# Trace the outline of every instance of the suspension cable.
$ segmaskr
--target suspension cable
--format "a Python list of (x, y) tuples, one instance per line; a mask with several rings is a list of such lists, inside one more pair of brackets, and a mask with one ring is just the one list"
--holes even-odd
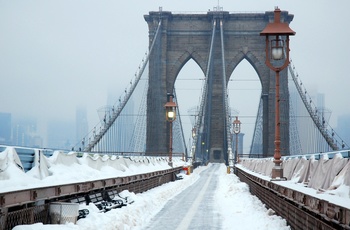
[(225, 125), (226, 131), (224, 134), (224, 140), (226, 134), (227, 146), (227, 150), (228, 158), (230, 159), (234, 158), (232, 156), (231, 142), (230, 125), (230, 120), (229, 107), (227, 99), (227, 90), (226, 71), (225, 58), (224, 49), (223, 30), (223, 22), (221, 18), (220, 22), (220, 26), (221, 44), (222, 64), (223, 77), (223, 81), (222, 85), (223, 89), (223, 96), (224, 114), (226, 115), (225, 120)]
[(206, 79), (203, 90), (200, 106), (198, 117), (197, 121), (195, 125), (196, 129), (195, 130), (195, 136), (192, 144), (193, 144), (192, 148), (193, 150), (196, 145), (197, 147), (198, 135), (199, 134), (203, 124), (204, 115), (203, 115), (206, 108), (206, 100), (208, 92), (207, 91), (208, 84), (206, 83), (209, 77), (209, 72), (211, 64), (211, 60), (213, 48), (213, 45), (215, 36), (216, 20), (213, 20), (213, 24), (211, 41), (210, 46), (208, 60), (205, 78)]
[[(182, 124), (181, 116), (178, 102), (177, 104), (178, 108), (178, 120), (180, 127), (180, 133), (182, 141), (181, 143), (182, 143), (184, 149), (184, 153), (187, 159), (188, 156), (187, 149), (187, 147), (185, 137)], [(177, 101), (176, 89), (174, 87), (174, 91), (175, 99)]]
[(139, 71), (136, 79), (132, 85), (130, 90), (126, 96), (125, 97), (122, 103), (117, 110), (113, 113), (111, 118), (104, 126), (100, 131), (99, 134), (95, 135), (93, 140), (88, 144), (84, 150), (84, 151), (89, 152), (100, 142), (103, 137), (113, 124), (123, 109), (130, 98), (136, 87), (148, 63), (150, 55), (153, 49), (155, 43), (157, 39), (161, 25), (161, 20), (160, 20), (151, 46), (149, 51), (145, 59), (142, 64), (142, 66)]
[(288, 67), (295, 85), (299, 94), (309, 114), (317, 128), (320, 132), (322, 136), (323, 136), (325, 140), (332, 149), (333, 150), (337, 150), (339, 149), (335, 142), (334, 144), (333, 138), (329, 136), (326, 130), (319, 120), (317, 114), (313, 112), (313, 110), (308, 102), (306, 97), (303, 92), (300, 85), (298, 83), (296, 77), (292, 68), (290, 64)]

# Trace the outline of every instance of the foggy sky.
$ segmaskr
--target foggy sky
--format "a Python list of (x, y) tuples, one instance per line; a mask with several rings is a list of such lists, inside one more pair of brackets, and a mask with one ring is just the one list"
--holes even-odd
[[(62, 0), (0, 0), (0, 77), (1, 81), (0, 100), (0, 112), (8, 112), (15, 116), (26, 115), (36, 117), (41, 131), (45, 129), (48, 120), (59, 119), (70, 121), (75, 119), (76, 106), (85, 106), (88, 112), (89, 129), (98, 122), (97, 108), (106, 105), (108, 92), (121, 95), (136, 71), (148, 47), (148, 28), (143, 16), (150, 11), (158, 11), (160, 5), (164, 11), (173, 11), (177, 12), (200, 11), (205, 12), (217, 5), (218, 1), (200, 0), (153, 1), (135, 0), (122, 1)], [(311, 1), (296, 0), (292, 1), (280, 0), (247, 0), (243, 1), (221, 0), (220, 5), (225, 11), (256, 12), (273, 11), (275, 6), (294, 14), (294, 18), (290, 25), (297, 35), (291, 38), (291, 58), (304, 85), (311, 92), (325, 93), (325, 106), (332, 111), (331, 125), (336, 128), (338, 115), (350, 114), (349, 100), (350, 96), (350, 80), (348, 72), (350, 57), (350, 46), (347, 41), (350, 34), (350, 17), (349, 10), (350, 2), (346, 0), (331, 1), (327, 0)], [(255, 107), (241, 116), (255, 116), (257, 108)], [(249, 70), (241, 69), (242, 73), (252, 73), (251, 78), (258, 78), (248, 65)], [(237, 103), (234, 107), (242, 112), (247, 105)], [(253, 92), (241, 91), (242, 97)], [(198, 100), (194, 100), (188, 107), (195, 106)]]

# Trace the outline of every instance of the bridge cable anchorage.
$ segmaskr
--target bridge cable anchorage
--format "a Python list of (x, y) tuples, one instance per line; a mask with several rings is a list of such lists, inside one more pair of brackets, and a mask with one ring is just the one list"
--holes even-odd
[(127, 92), (123, 101), (116, 111), (114, 111), (112, 115), (110, 120), (108, 120), (102, 128), (101, 126), (100, 132), (92, 138), (94, 139), (89, 142), (89, 143), (84, 150), (84, 151), (89, 152), (98, 145), (101, 140), (103, 137), (112, 126), (130, 98), (135, 89), (138, 84), (141, 77), (148, 63), (150, 55), (151, 54), (156, 40), (157, 40), (162, 21), (160, 20), (153, 39), (152, 44), (149, 51), (144, 60), (144, 61), (140, 67), (138, 72), (137, 77), (131, 86), (129, 92)]
[(195, 149), (196, 152), (201, 145), (200, 141), (199, 143), (198, 135), (203, 132), (204, 126), (203, 128), (204, 122), (204, 113), (206, 110), (207, 104), (206, 102), (208, 94), (208, 85), (209, 75), (213, 50), (213, 46), (215, 35), (216, 24), (216, 20), (214, 18), (213, 22), (213, 26), (211, 40), (209, 53), (207, 66), (204, 84), (201, 101), (200, 104), (199, 112), (197, 117), (198, 117), (197, 121), (195, 125), (195, 137), (194, 137), (192, 149)]

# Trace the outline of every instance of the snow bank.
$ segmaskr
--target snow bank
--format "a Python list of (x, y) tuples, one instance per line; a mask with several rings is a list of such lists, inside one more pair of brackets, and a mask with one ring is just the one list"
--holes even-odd
[(104, 213), (100, 213), (98, 209), (94, 204), (90, 203), (89, 206), (84, 205), (80, 205), (80, 209), (88, 209), (89, 213), (86, 218), (78, 220), (76, 225), (69, 223), (62, 225), (44, 225), (41, 223), (30, 225), (20, 225), (15, 227), (14, 230), (49, 230), (53, 229), (72, 230), (93, 230), (98, 229), (111, 230), (118, 229), (123, 230), (128, 230), (132, 229), (136, 230), (145, 227), (152, 217), (156, 215), (168, 201), (189, 186), (198, 180), (200, 172), (206, 168), (202, 167), (189, 176), (189, 175), (182, 174), (183, 179), (174, 182), (170, 182), (163, 185), (140, 194), (136, 194), (125, 191), (119, 194), (123, 197), (128, 197), (135, 202), (119, 209), (112, 209), (111, 211)]
[[(340, 152), (336, 152), (331, 160), (327, 153), (316, 155), (321, 156), (317, 161), (314, 154), (308, 159), (304, 156), (285, 159), (282, 164), (284, 172), (284, 176), (291, 182), (299, 184), (300, 188), (307, 187), (319, 192), (323, 192), (339, 196), (343, 198), (350, 198), (350, 163), (349, 158), (344, 158)], [(265, 176), (270, 177), (273, 165), (273, 158), (265, 159), (243, 158), (245, 159), (241, 159), (241, 165), (245, 168), (251, 171)]]
[[(88, 206), (82, 206), (80, 207), (89, 209), (90, 213), (85, 219), (78, 220), (76, 225), (72, 224), (60, 225), (44, 225), (40, 223), (32, 225), (15, 226), (14, 230), (50, 230), (54, 229), (73, 230), (81, 230), (79, 229), (90, 230), (100, 229), (109, 230), (115, 229), (126, 230), (138, 230), (146, 228), (150, 221), (166, 204), (170, 200), (198, 180), (201, 172), (211, 166), (211, 164), (207, 165), (209, 166), (196, 168), (191, 175), (182, 175), (184, 179), (168, 183), (140, 194), (134, 194), (127, 191), (123, 191), (122, 196), (128, 196), (136, 202), (120, 209), (115, 209), (105, 213), (99, 213), (96, 207), (92, 204)], [(244, 230), (259, 229), (263, 230), (276, 229), (286, 230), (290, 228), (286, 225), (286, 221), (279, 217), (274, 215), (254, 196), (250, 194), (247, 184), (240, 182), (238, 178), (232, 174), (226, 174), (226, 166), (222, 164), (219, 171), (216, 175), (219, 182), (215, 194), (215, 199), (219, 207), (222, 225), (224, 230), (237, 229)], [(175, 213), (173, 219), (178, 217)]]
[[(85, 152), (82, 157), (78, 157), (76, 152), (65, 153), (61, 151), (55, 151), (51, 157), (46, 157), (42, 151), (35, 150), (34, 160), (32, 169), (28, 172), (24, 172), (20, 159), (14, 147), (7, 147), (4, 151), (0, 152), (0, 193), (33, 188), (83, 182), (95, 180), (127, 176), (168, 169), (170, 168), (166, 157), (129, 157), (102, 155), (97, 154), (91, 155)], [(173, 164), (175, 168), (185, 164), (180, 157), (173, 157)]]
[(275, 229), (284, 230), (290, 229), (285, 220), (278, 216), (272, 215), (270, 211), (266, 209), (265, 205), (255, 196), (252, 196), (249, 191), (249, 186), (245, 183), (241, 182), (237, 176), (233, 174), (225, 174), (225, 165), (222, 165), (220, 170), (221, 174), (219, 177), (218, 190), (219, 191), (215, 196), (218, 206), (221, 210), (221, 215), (223, 215), (223, 229), (235, 229), (244, 230), (259, 229), (264, 230)]

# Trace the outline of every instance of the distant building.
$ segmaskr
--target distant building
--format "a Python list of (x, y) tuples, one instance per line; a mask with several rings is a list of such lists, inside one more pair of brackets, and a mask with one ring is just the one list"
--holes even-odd
[(46, 147), (54, 149), (59, 149), (70, 150), (74, 144), (75, 137), (74, 132), (75, 129), (74, 122), (58, 121), (51, 121), (48, 123), (47, 130), (47, 145)]
[(317, 93), (316, 96), (316, 106), (319, 108), (324, 108), (325, 106), (325, 94), (321, 93)]
[(115, 141), (111, 143), (108, 147), (110, 149), (113, 151), (118, 152), (132, 152), (133, 150), (132, 146), (130, 146), (131, 141), (133, 133), (134, 122), (134, 116), (129, 116), (134, 113), (134, 103), (132, 99), (131, 98), (128, 102), (128, 106), (124, 107), (123, 111), (115, 122), (114, 125), (116, 131), (115, 136)]
[(12, 143), (11, 128), (11, 114), (9, 113), (0, 113), (0, 144), (9, 145), (13, 144)]
[(76, 135), (74, 147), (76, 143), (77, 145), (77, 149), (82, 148), (82, 139), (87, 135), (89, 131), (88, 126), (87, 113), (86, 108), (80, 107), (79, 106), (76, 110), (76, 117), (75, 121), (76, 129)]
[[(237, 138), (238, 144), (237, 153), (238, 155), (242, 155), (243, 153), (243, 145), (244, 135), (246, 134), (242, 133), (239, 133)], [(235, 154), (236, 146), (236, 134), (232, 134), (232, 153)]]
[(350, 145), (350, 114), (346, 114), (346, 115), (339, 116), (337, 122), (337, 128), (335, 129), (337, 133), (349, 147)]
[(32, 147), (42, 147), (43, 141), (41, 137), (37, 134), (37, 123), (36, 119), (32, 118), (22, 118), (13, 122), (12, 131), (13, 134), (12, 139), (12, 144), (17, 146)]
[[(132, 98), (130, 98), (125, 108), (124, 107), (122, 112), (114, 123), (115, 137), (114, 141), (109, 143), (108, 149), (112, 151), (119, 152), (131, 152), (135, 149), (130, 144), (132, 139), (133, 133), (133, 129), (135, 121), (135, 117), (130, 115), (134, 114), (134, 110), (135, 104)], [(111, 92), (108, 95), (107, 102), (109, 110), (105, 109), (104, 114), (100, 114), (100, 119), (102, 124), (109, 120), (113, 110), (116, 109), (115, 105), (116, 103), (115, 98), (117, 98), (116, 95)]]

